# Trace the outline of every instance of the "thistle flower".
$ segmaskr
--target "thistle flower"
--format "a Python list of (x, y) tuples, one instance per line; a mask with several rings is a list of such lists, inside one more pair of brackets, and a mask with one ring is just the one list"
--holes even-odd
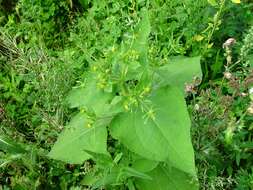
[(194, 110), (197, 111), (201, 110), (200, 109), (200, 108), (199, 104), (195, 104), (194, 106)]
[(253, 87), (249, 89), (249, 94), (252, 95), (253, 95)]
[(185, 92), (191, 94), (189, 93), (194, 93), (195, 91), (194, 85), (192, 84), (186, 84), (185, 87)]
[(235, 44), (236, 42), (237, 41), (233, 38), (230, 38), (228, 39), (224, 42), (222, 47), (224, 48), (222, 49), (228, 48)]
[(247, 93), (242, 92), (240, 95), (242, 96), (240, 97), (247, 97)]
[(224, 72), (224, 77), (229, 80), (230, 79), (232, 78), (232, 74), (229, 72)]
[(253, 105), (251, 105), (247, 110), (248, 114), (253, 115)]

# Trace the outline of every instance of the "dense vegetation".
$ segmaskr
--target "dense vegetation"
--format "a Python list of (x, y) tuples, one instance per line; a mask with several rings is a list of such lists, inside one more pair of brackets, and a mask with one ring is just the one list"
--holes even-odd
[(0, 170), (0, 189), (25, 189), (94, 189), (165, 190), (169, 189), (188, 190), (202, 189), (207, 190), (253, 190), (253, 36), (253, 2), (245, 0), (187, 0), (183, 1), (107, 0), (0, 0)]

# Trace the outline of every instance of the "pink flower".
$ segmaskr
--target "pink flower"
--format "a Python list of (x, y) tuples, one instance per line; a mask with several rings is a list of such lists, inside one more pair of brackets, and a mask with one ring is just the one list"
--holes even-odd
[(222, 47), (224, 48), (227, 48), (231, 46), (236, 43), (236, 40), (234, 38), (230, 38), (226, 40), (225, 43), (224, 42)]

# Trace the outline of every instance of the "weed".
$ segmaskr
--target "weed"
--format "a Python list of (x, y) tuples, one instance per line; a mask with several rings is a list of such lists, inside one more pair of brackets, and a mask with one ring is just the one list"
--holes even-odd
[[(164, 1), (86, 0), (22, 0), (12, 1), (0, 0), (0, 151), (0, 184), (2, 189), (89, 189), (93, 188), (118, 189), (196, 189), (195, 184), (199, 183), (199, 189), (252, 189), (252, 99), (251, 95), (252, 81), (252, 11), (252, 2), (235, 0)], [(190, 116), (192, 124), (192, 141), (195, 152), (196, 174), (190, 135)], [(200, 73), (199, 61), (202, 65), (203, 79), (192, 77)], [(189, 113), (187, 113), (184, 97), (186, 97)], [(48, 152), (51, 157), (65, 161), (54, 160), (48, 157)]]

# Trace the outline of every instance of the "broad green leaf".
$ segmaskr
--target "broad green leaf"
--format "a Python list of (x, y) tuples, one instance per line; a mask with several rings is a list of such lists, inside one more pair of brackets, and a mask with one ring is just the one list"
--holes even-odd
[(201, 72), (200, 57), (183, 57), (179, 56), (181, 57), (175, 57), (170, 59), (169, 63), (161, 67), (157, 70), (157, 75), (155, 80), (157, 81), (157, 85), (160, 86), (164, 86), (169, 85), (176, 86), (183, 90), (186, 82), (190, 82), (192, 81), (194, 76), (198, 76), (201, 77)]
[(159, 163), (159, 162), (151, 160), (144, 159), (140, 157), (138, 158), (140, 159), (136, 159), (132, 164), (132, 168), (133, 168), (141, 172), (148, 172), (154, 169), (155, 168), (156, 168)]
[[(164, 161), (167, 159), (169, 152), (166, 140), (163, 138), (161, 133), (155, 125), (149, 123), (145, 123), (143, 117), (143, 113), (139, 110), (133, 113), (122, 113), (112, 121), (110, 129), (113, 137), (117, 139), (133, 152), (138, 154), (148, 159), (159, 161)], [(143, 132), (143, 138), (139, 133)]]
[(104, 172), (102, 176), (99, 176), (98, 180), (94, 183), (92, 185), (93, 189), (103, 188), (108, 185), (120, 185), (121, 179), (120, 177), (122, 173), (121, 172), (119, 167), (115, 166), (116, 167), (111, 168)]
[(91, 186), (96, 189), (99, 188), (105, 187), (107, 185), (120, 185), (127, 179), (131, 177), (133, 177), (145, 180), (152, 180), (152, 178), (148, 175), (144, 173), (138, 171), (132, 168), (123, 166), (118, 166), (116, 165), (112, 168), (108, 169), (108, 171), (104, 173), (103, 177), (97, 180), (96, 183), (95, 183)]
[(147, 174), (152, 177), (152, 180), (150, 180), (136, 179), (136, 185), (138, 189), (145, 190), (198, 190), (198, 184), (197, 179), (181, 171), (171, 167), (160, 165), (157, 168)]
[(110, 130), (113, 137), (117, 139), (133, 152), (147, 159), (158, 161), (164, 161), (170, 163), (171, 166), (190, 174), (195, 175), (194, 156), (190, 135), (190, 126), (191, 124), (182, 92), (176, 87), (166, 86), (155, 91), (149, 99), (152, 103), (153, 108), (155, 112), (155, 120), (145, 118), (145, 114), (139, 108), (135, 111), (121, 114), (114, 119), (111, 124)]
[(121, 170), (126, 177), (134, 177), (143, 179), (147, 180), (151, 180), (152, 178), (148, 175), (133, 168), (129, 167), (123, 167), (122, 170)]
[(151, 29), (151, 27), (148, 14), (148, 10), (146, 9), (142, 9), (141, 12), (141, 20), (139, 24), (137, 25), (135, 33), (135, 39), (132, 46), (132, 49), (139, 53), (139, 55), (140, 63), (146, 65), (148, 62), (148, 58), (147, 54), (148, 50), (148, 37), (150, 33)]
[(91, 186), (95, 184), (99, 179), (99, 176), (94, 173), (96, 172), (89, 172), (91, 173), (86, 173), (81, 182), (81, 185)]
[(95, 123), (90, 127), (89, 124), (84, 114), (80, 113), (75, 116), (59, 137), (57, 141), (49, 154), (49, 157), (71, 163), (81, 164), (84, 161), (92, 157), (92, 156), (85, 151), (85, 150), (97, 153), (103, 154), (107, 154), (107, 149), (106, 151), (107, 145), (107, 133), (106, 124), (102, 123)]
[(4, 151), (8, 153), (26, 153), (26, 150), (23, 148), (18, 144), (6, 136), (4, 135), (0, 135), (0, 150)]
[(114, 163), (113, 164), (113, 160), (110, 154), (107, 154), (95, 153), (91, 151), (86, 150), (86, 152), (92, 156), (93, 157), (93, 161), (95, 161), (97, 167), (101, 168), (106, 169), (113, 167)]
[(114, 63), (112, 69), (112, 74), (115, 78), (119, 77), (119, 74), (122, 73), (127, 70), (127, 72), (125, 76), (125, 80), (139, 80), (140, 77), (143, 70), (143, 68), (139, 62), (135, 61), (131, 61), (131, 62), (126, 64), (119, 59), (118, 59), (117, 63)]
[(107, 111), (109, 107), (109, 104), (112, 98), (112, 94), (105, 92), (102, 90), (97, 88), (96, 81), (95, 77), (88, 76), (86, 81), (86, 85), (83, 87), (76, 88), (72, 90), (67, 98), (67, 102), (69, 103), (71, 108), (80, 107), (84, 107), (88, 109), (90, 109), (94, 111), (96, 115), (101, 115)]

